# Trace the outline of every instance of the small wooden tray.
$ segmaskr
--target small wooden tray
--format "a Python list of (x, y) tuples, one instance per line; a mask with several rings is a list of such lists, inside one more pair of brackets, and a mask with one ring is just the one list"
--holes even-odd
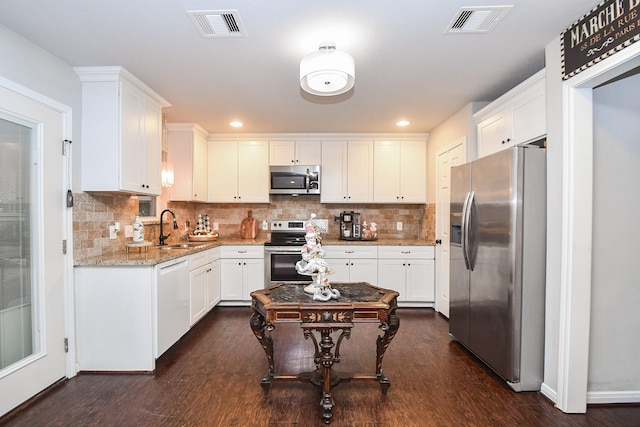
[(126, 252), (129, 253), (130, 249), (133, 248), (139, 248), (141, 252), (144, 247), (145, 252), (148, 251), (148, 246), (152, 246), (152, 242), (148, 241), (142, 241), (138, 242), (128, 241), (129, 242), (125, 242), (125, 244)]
[(206, 235), (194, 235), (190, 234), (188, 235), (188, 239), (189, 241), (202, 242), (214, 241), (218, 239), (219, 235), (218, 233), (214, 233), (216, 234)]

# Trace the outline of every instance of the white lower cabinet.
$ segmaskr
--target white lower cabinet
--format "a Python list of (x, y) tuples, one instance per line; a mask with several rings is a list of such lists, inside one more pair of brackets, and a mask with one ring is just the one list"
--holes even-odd
[(378, 246), (378, 286), (400, 292), (398, 300), (406, 305), (414, 304), (433, 303), (435, 299), (435, 252), (433, 246)]
[(325, 258), (329, 266), (335, 273), (328, 277), (331, 282), (345, 282), (349, 281), (354, 282), (367, 282), (374, 285), (378, 282), (377, 271), (377, 256), (378, 252), (376, 246), (363, 246), (334, 245), (330, 246), (324, 246)]
[(174, 344), (199, 320), (220, 301), (220, 248), (218, 247), (151, 266), (79, 266), (74, 269), (76, 324), (77, 366), (80, 371), (154, 371), (156, 360)]
[(201, 252), (191, 255), (189, 260), (190, 264), (190, 325), (192, 326), (205, 315), (220, 301), (220, 248), (216, 248)]
[(251, 299), (249, 294), (253, 291), (264, 288), (264, 250), (263, 246), (225, 246), (221, 248), (221, 263), (220, 267), (221, 271), (221, 299), (223, 303), (235, 304), (238, 303), (249, 303)]

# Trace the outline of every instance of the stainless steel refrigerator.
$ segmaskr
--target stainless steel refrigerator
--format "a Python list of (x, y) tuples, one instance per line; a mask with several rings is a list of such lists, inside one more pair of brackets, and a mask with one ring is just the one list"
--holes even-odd
[(514, 147), (451, 169), (450, 222), (451, 229), (450, 272), (450, 312), (449, 325), (451, 337), (463, 345), (500, 376), (516, 391), (528, 391), (539, 390), (543, 379), (546, 216), (546, 167), (545, 148), (531, 147)]

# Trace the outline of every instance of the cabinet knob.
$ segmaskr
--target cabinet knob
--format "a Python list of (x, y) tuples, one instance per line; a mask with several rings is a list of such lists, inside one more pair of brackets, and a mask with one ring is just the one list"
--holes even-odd
[(442, 240), (440, 239), (436, 239), (435, 242), (437, 244), (442, 244)]

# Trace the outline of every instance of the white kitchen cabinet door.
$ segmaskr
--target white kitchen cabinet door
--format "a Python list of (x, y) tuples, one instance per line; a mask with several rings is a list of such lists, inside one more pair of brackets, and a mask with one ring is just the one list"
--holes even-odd
[(426, 141), (400, 141), (388, 140), (386, 141), (374, 141), (374, 165), (373, 169), (374, 183), (374, 192), (373, 201), (377, 203), (426, 203)]
[(146, 195), (161, 195), (161, 188), (160, 163), (161, 163), (162, 108), (171, 105), (122, 67), (77, 67), (75, 70), (83, 82), (82, 123), (82, 191), (113, 192)]
[(478, 124), (478, 158), (483, 157), (494, 153), (514, 145), (512, 137), (511, 118), (511, 110), (507, 109), (500, 112)]
[(244, 203), (269, 203), (269, 174), (268, 151), (268, 145), (267, 141), (240, 141), (238, 144), (238, 197), (237, 201)]
[(236, 141), (210, 141), (208, 145), (208, 202), (237, 202), (238, 188), (237, 184), (238, 168), (238, 150)]
[(347, 175), (348, 145), (347, 141), (322, 141), (322, 148), (321, 179), (321, 203), (340, 203), (347, 201)]
[(332, 259), (328, 258), (325, 258), (329, 266), (334, 272), (333, 274), (329, 275), (330, 282), (348, 282), (350, 279), (350, 272), (349, 259), (344, 259), (336, 258)]
[(348, 188), (347, 201), (354, 203), (365, 203), (373, 201), (373, 164), (374, 158), (373, 145), (373, 141), (349, 141), (348, 148), (348, 163), (347, 184)]
[(378, 281), (378, 261), (375, 259), (351, 259), (350, 262), (349, 281), (354, 282), (367, 282), (375, 286)]
[(513, 138), (516, 144), (535, 140), (543, 137), (546, 133), (546, 79), (541, 78), (514, 102), (512, 110), (513, 132)]
[(301, 140), (297, 141), (287, 140), (283, 141), (279, 140), (269, 141), (269, 164), (276, 166), (301, 165), (317, 165), (321, 164), (321, 141), (317, 140)]
[(210, 264), (206, 264), (190, 271), (190, 326), (194, 325), (199, 320), (207, 313), (208, 309), (207, 293), (208, 287), (207, 281), (210, 268)]
[(168, 161), (173, 164), (175, 181), (169, 192), (170, 201), (207, 201), (208, 195), (208, 144), (206, 138), (206, 131), (197, 125), (190, 123), (167, 123)]
[(267, 141), (210, 141), (208, 148), (208, 202), (254, 203), (269, 203), (269, 178), (268, 145)]
[(346, 202), (359, 203), (373, 202), (373, 141), (322, 141), (321, 203), (342, 203)]
[(396, 203), (400, 202), (401, 190), (400, 185), (401, 163), (401, 141), (375, 141), (374, 150), (374, 202), (379, 203)]
[(398, 301), (404, 301), (407, 299), (406, 292), (406, 268), (404, 260), (392, 259), (378, 259), (378, 286), (382, 288), (393, 290), (399, 292)]
[(406, 300), (414, 302), (435, 302), (435, 260), (426, 260), (412, 259), (406, 261)]
[(403, 141), (401, 145), (400, 170), (400, 202), (409, 203), (426, 203), (427, 164), (427, 145), (425, 141)]
[(295, 164), (304, 165), (321, 165), (321, 140), (307, 140), (305, 141), (296, 141), (296, 151)]
[(244, 294), (242, 299), (246, 301), (251, 301), (250, 293), (256, 290), (263, 289), (264, 287), (264, 258), (260, 259), (244, 259), (244, 265), (243, 288)]
[(243, 298), (243, 274), (242, 259), (221, 259), (221, 298), (225, 301), (241, 301)]
[(208, 310), (213, 309), (221, 300), (221, 260), (216, 258), (210, 265), (207, 281), (207, 288)]

